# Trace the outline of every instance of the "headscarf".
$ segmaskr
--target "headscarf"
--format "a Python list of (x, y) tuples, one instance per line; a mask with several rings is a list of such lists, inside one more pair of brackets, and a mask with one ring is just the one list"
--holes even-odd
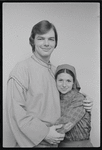
[(68, 64), (61, 64), (63, 65), (59, 65), (56, 70), (55, 75), (56, 75), (58, 71), (63, 69), (67, 69), (73, 72), (73, 73), (75, 77), (75, 81), (73, 87), (73, 89), (77, 89), (79, 91), (81, 88), (77, 79), (76, 72), (75, 68), (72, 66)]

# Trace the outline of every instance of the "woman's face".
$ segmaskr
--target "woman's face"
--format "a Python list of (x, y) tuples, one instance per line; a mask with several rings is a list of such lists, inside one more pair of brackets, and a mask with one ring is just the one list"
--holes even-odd
[(62, 73), (58, 75), (57, 78), (56, 82), (57, 88), (62, 94), (64, 94), (72, 90), (73, 84), (73, 78), (70, 74), (66, 73)]

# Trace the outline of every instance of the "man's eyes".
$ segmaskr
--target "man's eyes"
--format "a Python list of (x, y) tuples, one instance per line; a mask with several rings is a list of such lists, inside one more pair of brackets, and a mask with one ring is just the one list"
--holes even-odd
[[(52, 38), (50, 38), (47, 40), (54, 41), (56, 40)], [(43, 38), (37, 38), (37, 40), (46, 40)]]
[(51, 38), (48, 40), (55, 41), (55, 39)]

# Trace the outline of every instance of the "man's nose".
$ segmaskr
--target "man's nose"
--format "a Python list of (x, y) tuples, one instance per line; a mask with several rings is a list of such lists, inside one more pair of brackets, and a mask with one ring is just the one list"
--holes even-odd
[(44, 44), (45, 46), (49, 46), (49, 42), (48, 39), (45, 39)]

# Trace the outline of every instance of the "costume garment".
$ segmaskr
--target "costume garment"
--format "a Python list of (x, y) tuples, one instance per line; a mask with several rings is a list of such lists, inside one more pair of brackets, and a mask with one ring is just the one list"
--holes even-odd
[[(58, 129), (58, 132), (63, 133), (67, 133), (65, 134), (65, 138), (64, 140), (60, 142), (59, 147), (92, 147), (92, 145), (90, 141), (91, 122), (91, 114), (84, 109), (82, 103), (83, 98), (84, 100), (84, 96), (80, 93), (77, 91), (71, 91), (71, 92), (61, 96), (61, 109), (62, 117), (61, 117), (57, 120), (57, 124), (59, 122), (64, 124), (63, 128), (62, 129)], [(68, 125), (66, 127), (66, 124), (70, 124)]]
[(85, 110), (83, 106), (83, 100), (85, 99), (83, 95), (77, 91), (75, 90), (71, 90), (71, 91), (65, 94), (61, 94), (60, 96), (61, 110), (61, 117), (57, 120), (55, 124), (63, 124), (65, 125), (61, 128), (57, 130), (61, 133), (65, 133), (67, 132), (74, 127), (77, 122), (84, 116), (85, 112)]
[(17, 64), (10, 74), (8, 81), (6, 103), (7, 101), (7, 116), (9, 125), (12, 131), (19, 147), (34, 147), (40, 144), (49, 132), (49, 127), (55, 123), (56, 121), (60, 116), (60, 107), (59, 94), (56, 88), (55, 79), (54, 81), (53, 73), (55, 69), (50, 63), (47, 64), (38, 59), (34, 54), (33, 56)]
[(73, 72), (75, 77), (75, 81), (73, 87), (73, 89), (69, 92), (65, 94), (60, 93), (62, 94), (60, 95), (61, 111), (61, 117), (57, 120), (55, 124), (64, 124), (62, 128), (56, 130), (61, 133), (67, 133), (65, 134), (65, 138), (64, 140), (60, 142), (59, 147), (93, 147), (90, 141), (91, 122), (91, 116), (90, 112), (88, 112), (84, 109), (83, 104), (83, 100), (86, 98), (82, 95), (84, 94), (79, 93), (80, 87), (79, 83), (76, 77), (76, 72), (74, 67), (70, 65), (65, 64), (57, 67), (56, 74), (59, 70), (63, 69), (67, 69)]

